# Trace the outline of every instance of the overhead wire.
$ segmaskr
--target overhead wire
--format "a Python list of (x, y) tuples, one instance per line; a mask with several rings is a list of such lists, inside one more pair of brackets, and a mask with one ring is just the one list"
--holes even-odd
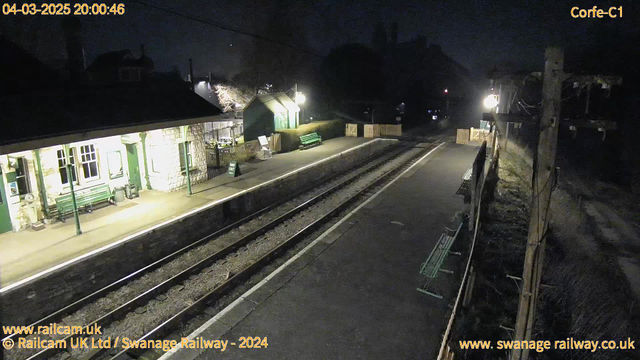
[(226, 25), (194, 16), (158, 6), (149, 4), (142, 1), (132, 0), (131, 3), (140, 5), (177, 16), (204, 24), (212, 26), (228, 31), (246, 36), (280, 45), (286, 47), (303, 52), (309, 55), (321, 58), (325, 58), (325, 56), (316, 53), (310, 50), (281, 41), (264, 36), (233, 28)]

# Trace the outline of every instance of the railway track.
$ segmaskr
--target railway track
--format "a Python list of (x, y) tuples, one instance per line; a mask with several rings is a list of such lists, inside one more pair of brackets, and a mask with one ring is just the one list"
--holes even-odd
[[(194, 278), (208, 273), (218, 264), (231, 263), (251, 246), (261, 247), (260, 240), (265, 238), (278, 227), (284, 226), (295, 217), (304, 217), (304, 212), (368, 176), (373, 178), (365, 181), (368, 183), (331, 204), (328, 211), (299, 227), (294, 234), (268, 244), (263, 252), (250, 261), (245, 261), (226, 273), (225, 279), (216, 279), (217, 285), (212, 289), (198, 293), (194, 300), (176, 307), (151, 329), (144, 329), (142, 336), (134, 334), (139, 340), (157, 339), (198, 313), (205, 307), (251, 277), (284, 252), (294, 246), (331, 218), (359, 199), (366, 198), (366, 194), (373, 189), (385, 183), (387, 179), (410, 165), (433, 146), (415, 151), (414, 147), (417, 142), (397, 144), (390, 153), (377, 157), (366, 165), (332, 183), (325, 189), (262, 224), (247, 234), (224, 246), (219, 250), (195, 262), (183, 270), (171, 276), (140, 293), (94, 320), (84, 322), (83, 327), (99, 326), (108, 330), (103, 336), (118, 336), (118, 333), (108, 334), (110, 325), (125, 321), (130, 314), (143, 316), (146, 311), (137, 312), (152, 303), (161, 303), (171, 296), (171, 291)], [(57, 320), (88, 303), (100, 300), (103, 296), (153, 271), (161, 270), (164, 265), (197, 249), (205, 243), (263, 216), (302, 194), (298, 193), (288, 199), (268, 207), (231, 224), (216, 232), (76, 302), (35, 323), (46, 324)], [(107, 349), (97, 349), (90, 353), (81, 354), (83, 358), (90, 359), (110, 357), (123, 359), (139, 355), (132, 353), (131, 349), (109, 354)], [(63, 349), (46, 349), (34, 354), (29, 354), (28, 359), (40, 359), (53, 357)], [(68, 347), (71, 340), (80, 336), (71, 335), (64, 338)], [(381, 175), (375, 172), (387, 166)], [(395, 159), (400, 159), (397, 164), (390, 164)]]

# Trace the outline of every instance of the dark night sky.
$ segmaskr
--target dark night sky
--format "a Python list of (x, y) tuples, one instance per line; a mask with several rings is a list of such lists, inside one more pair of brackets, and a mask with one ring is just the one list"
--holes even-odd
[[(335, 0), (325, 1), (292, 1), (297, 22), (310, 50), (325, 55), (335, 46), (348, 42), (370, 43), (374, 25), (380, 21), (390, 24), (394, 21), (399, 22), (399, 41), (408, 40), (420, 34), (426, 36), (428, 42), (440, 44), (444, 52), (478, 75), (496, 63), (512, 62), (520, 66), (538, 69), (542, 67), (544, 47), (554, 43), (562, 46), (588, 44), (587, 29), (590, 25), (597, 28), (605, 19), (573, 19), (570, 15), (570, 7), (598, 5), (606, 9), (610, 6), (624, 6), (624, 17), (613, 21), (623, 27), (629, 27), (640, 18), (640, 5), (629, 0), (607, 1), (466, 1), (454, 0), (442, 1), (398, 0), (356, 1)], [(233, 74), (241, 70), (243, 51), (251, 44), (248, 37), (125, 1), (127, 13), (123, 16), (108, 16), (82, 17), (87, 64), (100, 52), (130, 48), (138, 56), (140, 43), (144, 43), (147, 54), (155, 61), (156, 69), (169, 70), (176, 64), (184, 74), (187, 68), (188, 58), (193, 57), (197, 74), (211, 71), (221, 74)], [(186, 1), (164, 0), (148, 0), (154, 5), (218, 22), (227, 26), (251, 32), (255, 31), (252, 19), (256, 16), (261, 23), (266, 22), (268, 5), (262, 0), (196, 0)], [(59, 18), (43, 16), (10, 16), (3, 16), (0, 31), (43, 60), (65, 57)], [(261, 4), (254, 15), (254, 4)]]

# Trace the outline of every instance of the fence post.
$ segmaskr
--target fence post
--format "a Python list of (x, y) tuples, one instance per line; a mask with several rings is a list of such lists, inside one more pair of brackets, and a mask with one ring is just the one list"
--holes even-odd
[(214, 147), (215, 154), (216, 160), (216, 168), (219, 168), (220, 166), (220, 156), (218, 143), (216, 142), (215, 146)]
[(476, 274), (474, 270), (473, 266), (471, 266), (466, 288), (465, 290), (465, 294), (463, 300), (463, 307), (468, 307), (469, 304), (471, 300)]
[[(541, 279), (547, 230), (549, 223), (548, 215), (553, 184), (561, 101), (562, 84), (565, 79), (563, 68), (564, 62), (564, 53), (561, 48), (551, 47), (545, 51), (545, 67), (542, 92), (543, 97), (542, 108), (542, 114), (539, 124), (539, 137), (534, 166), (534, 174), (532, 190), (531, 213), (523, 271), (523, 279), (516, 322), (514, 341), (531, 341), (535, 317), (540, 283)], [(514, 349), (511, 353), (510, 360), (526, 360), (529, 356), (529, 349)]]

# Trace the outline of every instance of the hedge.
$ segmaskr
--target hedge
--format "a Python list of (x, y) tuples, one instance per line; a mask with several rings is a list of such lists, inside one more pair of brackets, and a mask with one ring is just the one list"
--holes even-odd
[(301, 125), (296, 129), (288, 129), (276, 131), (281, 134), (282, 152), (287, 152), (297, 150), (300, 144), (300, 136), (315, 132), (321, 136), (323, 140), (344, 136), (345, 130), (345, 122), (342, 120), (326, 120), (324, 121), (317, 121), (307, 124)]

